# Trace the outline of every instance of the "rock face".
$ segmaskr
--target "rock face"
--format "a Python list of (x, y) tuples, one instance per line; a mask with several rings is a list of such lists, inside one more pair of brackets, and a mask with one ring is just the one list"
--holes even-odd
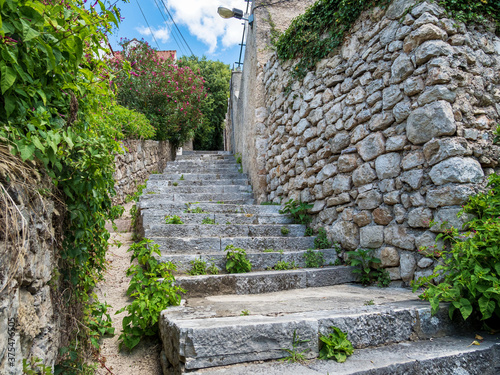
[(500, 45), (500, 38), (482, 28), (469, 26), (447, 18), (446, 13), (435, 2), (396, 0), (385, 10), (378, 8), (363, 13), (349, 31), (349, 37), (336, 55), (318, 62), (316, 70), (309, 72), (303, 80), (289, 83), (293, 62), (281, 63), (275, 55), (270, 56), (262, 71), (264, 103), (268, 110), (264, 121), (266, 140), (260, 153), (265, 154), (267, 200), (277, 202), (298, 198), (315, 205), (313, 226), (326, 228), (346, 251), (358, 248), (393, 249), (404, 256), (401, 261), (384, 263), (391, 269), (391, 277), (410, 281), (416, 272), (429, 269), (428, 262), (420, 262), (421, 256), (417, 251), (418, 238), (429, 231), (429, 221), (450, 219), (461, 227), (463, 223), (452, 216), (469, 197), (484, 188), (486, 175), (497, 166), (499, 148), (492, 142), (495, 125), (500, 119), (500, 52), (488, 46)]

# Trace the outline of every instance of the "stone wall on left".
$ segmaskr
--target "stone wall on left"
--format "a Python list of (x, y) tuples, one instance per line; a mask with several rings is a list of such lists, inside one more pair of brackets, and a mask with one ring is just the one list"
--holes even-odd
[(132, 195), (137, 191), (137, 187), (145, 182), (149, 175), (156, 172), (161, 173), (165, 167), (167, 162), (175, 159), (175, 148), (172, 147), (169, 142), (163, 141), (141, 140), (125, 140), (122, 142), (124, 153), (115, 156), (116, 171), (114, 176), (116, 182), (115, 187), (117, 195), (114, 198), (114, 204), (123, 204), (127, 195)]

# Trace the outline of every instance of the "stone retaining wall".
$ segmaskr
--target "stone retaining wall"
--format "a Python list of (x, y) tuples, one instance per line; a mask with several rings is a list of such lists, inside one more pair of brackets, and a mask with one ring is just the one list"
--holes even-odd
[(124, 154), (120, 154), (115, 157), (116, 171), (114, 176), (116, 181), (115, 188), (117, 193), (114, 199), (114, 204), (121, 204), (125, 202), (126, 196), (134, 194), (137, 190), (137, 186), (143, 184), (150, 174), (155, 172), (162, 173), (166, 165), (166, 161), (171, 161), (175, 159), (175, 151), (168, 142), (150, 141), (152, 140), (123, 140)]
[[(316, 69), (287, 90), (292, 62), (281, 64), (274, 54), (264, 66), (265, 106), (259, 113), (268, 140), (260, 152), (266, 155), (267, 200), (278, 202), (293, 198), (314, 204), (314, 225), (326, 227), (331, 237), (345, 249), (375, 248), (392, 278), (407, 283), (415, 277), (430, 273), (435, 262), (417, 252), (420, 247), (434, 244), (436, 234), (451, 225), (461, 228), (464, 220), (456, 217), (468, 197), (484, 187), (486, 178), (497, 166), (499, 147), (492, 144), (494, 131), (500, 117), (500, 39), (486, 27), (469, 26), (448, 18), (443, 9), (434, 3), (409, 0), (395, 0), (386, 11), (376, 8), (363, 14), (353, 26), (338, 53), (318, 63)], [(437, 225), (428, 227), (433, 219)]]

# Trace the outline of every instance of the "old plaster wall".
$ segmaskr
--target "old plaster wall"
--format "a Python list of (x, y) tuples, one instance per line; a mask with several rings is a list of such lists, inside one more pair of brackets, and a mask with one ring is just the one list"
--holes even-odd
[(54, 201), (50, 195), (52, 187), (49, 181), (36, 178), (32, 175), (29, 181), (14, 182), (5, 179), (3, 174), (6, 170), (2, 168), (0, 175), (0, 218), (2, 225), (0, 232), (0, 374), (11, 375), (23, 374), (22, 358), (39, 357), (47, 366), (52, 366), (55, 361), (63, 332), (63, 316), (57, 312), (58, 301), (54, 297), (51, 288), (56, 286), (53, 281), (55, 266), (57, 262), (57, 237), (55, 225), (58, 221), (59, 213), (55, 210)]
[[(265, 150), (267, 146), (268, 136), (264, 122), (267, 116), (267, 109), (265, 105), (264, 75), (263, 70), (264, 65), (273, 53), (270, 37), (271, 33), (271, 25), (275, 24), (276, 29), (282, 31), (286, 29), (294, 17), (304, 12), (307, 7), (314, 3), (314, 0), (291, 0), (275, 4), (269, 1), (255, 0), (252, 4), (252, 12), (254, 16), (253, 26), (248, 28), (244, 63), (241, 78), (239, 96), (234, 108), (235, 112), (232, 125), (234, 140), (231, 151), (242, 154), (242, 163), (244, 172), (247, 172), (252, 183), (256, 199), (260, 202), (266, 200), (266, 159)], [(233, 74), (233, 79), (237, 79)]]
[[(493, 132), (500, 118), (500, 39), (488, 27), (468, 25), (449, 19), (442, 8), (430, 1), (395, 0), (386, 11), (378, 8), (365, 12), (353, 26), (339, 52), (318, 63), (316, 69), (286, 90), (293, 62), (282, 63), (268, 52), (257, 52), (265, 47), (264, 39), (253, 29), (254, 56), (250, 56), (242, 79), (252, 80), (253, 88), (249, 89), (244, 81), (241, 96), (252, 95), (253, 121), (247, 119), (239, 124), (250, 129), (235, 129), (238, 150), (249, 148), (247, 162), (257, 160), (255, 171), (245, 164), (251, 175), (265, 176), (265, 183), (259, 179), (257, 191), (261, 192), (265, 185), (266, 200), (278, 202), (293, 198), (314, 204), (314, 225), (326, 227), (330, 235), (345, 251), (360, 248), (374, 248), (393, 279), (407, 283), (414, 278), (430, 273), (436, 261), (417, 252), (420, 247), (433, 245), (437, 233), (452, 225), (460, 229), (464, 220), (456, 217), (467, 198), (483, 188), (487, 177), (496, 167), (500, 149), (493, 144)], [(261, 159), (265, 160), (265, 173), (262, 169)], [(428, 228), (433, 219), (437, 224)]]
[(121, 204), (125, 202), (126, 196), (134, 194), (137, 190), (137, 186), (143, 184), (150, 174), (155, 172), (162, 173), (166, 165), (166, 161), (171, 161), (175, 159), (175, 151), (168, 142), (161, 141), (141, 140), (123, 140), (123, 147), (124, 153), (116, 155), (115, 159), (116, 171), (114, 177), (116, 181), (115, 187), (117, 195), (114, 198), (114, 204)]

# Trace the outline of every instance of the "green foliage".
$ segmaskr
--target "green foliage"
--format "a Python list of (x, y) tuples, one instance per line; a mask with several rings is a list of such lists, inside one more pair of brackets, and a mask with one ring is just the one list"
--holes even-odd
[(240, 316), (248, 316), (249, 314), (249, 310), (242, 310)]
[(177, 182), (173, 182), (172, 184), (174, 187), (178, 186), (178, 183)]
[(296, 333), (296, 330), (294, 330), (292, 341), (292, 349), (284, 348), (280, 348), (285, 351), (289, 354), (289, 355), (279, 360), (282, 361), (286, 361), (292, 363), (301, 362), (305, 361), (305, 355), (303, 355), (311, 350), (309, 349), (298, 351), (300, 346), (305, 343), (309, 342), (311, 340), (306, 340), (300, 339), (299, 334)]
[(365, 301), (363, 305), (368, 306), (375, 305), (373, 298), (372, 300), (369, 300)]
[(323, 253), (318, 251), (314, 251), (313, 249), (308, 249), (303, 255), (305, 262), (307, 268), (317, 268), (323, 266), (324, 262), (324, 255)]
[(208, 60), (204, 55), (202, 58), (195, 56), (189, 56), (178, 60), (179, 66), (186, 66), (203, 77), (207, 95), (202, 101), (200, 106), (200, 110), (204, 118), (203, 124), (195, 132), (193, 144), (195, 150), (220, 150), (224, 149), (223, 140), (224, 121), (226, 116), (229, 93), (229, 84), (231, 76), (231, 71), (229, 66), (219, 61)]
[(250, 272), (252, 267), (251, 262), (247, 258), (246, 251), (243, 249), (234, 247), (234, 245), (229, 245), (225, 247), (226, 255), (226, 271), (229, 273), (243, 273)]
[[(450, 303), (449, 315), (452, 319), (455, 309), (459, 311), (463, 319), (492, 320), (500, 318), (500, 219), (500, 175), (492, 174), (489, 179), (489, 191), (470, 197), (469, 201), (464, 207), (462, 212), (476, 216), (467, 222), (468, 229), (467, 233), (459, 233), (457, 229), (453, 228), (439, 234), (436, 240), (443, 239), (447, 242), (447, 246), (438, 255), (442, 256), (444, 262), (435, 268), (433, 275), (422, 278), (412, 285), (415, 292), (418, 287), (424, 287), (425, 291), (419, 296), (431, 303), (433, 313), (437, 312), (439, 305), (441, 301)], [(441, 275), (443, 279), (438, 285), (432, 285), (433, 279)]]
[(212, 225), (216, 224), (215, 219), (211, 219), (210, 217), (206, 217), (202, 220), (202, 224)]
[(138, 202), (141, 195), (142, 195), (143, 191), (146, 187), (146, 183), (145, 183), (137, 186), (137, 190), (131, 195), (127, 195), (125, 198), (125, 203), (128, 203), (133, 201)]
[(315, 248), (318, 249), (327, 249), (331, 247), (332, 245), (327, 236), (326, 230), (323, 228), (319, 228), (318, 233), (314, 241)]
[(295, 224), (300, 224), (307, 225), (311, 222), (312, 218), (306, 211), (310, 209), (314, 206), (312, 204), (308, 204), (301, 201), (297, 201), (290, 199), (285, 205), (285, 207), (278, 212), (281, 214), (287, 214), (291, 215), (293, 219)]
[(272, 268), (275, 270), (287, 270), (296, 269), (298, 268), (294, 261), (293, 261), (290, 263), (289, 263), (285, 261), (278, 261), (274, 267)]
[(216, 265), (212, 263), (207, 269), (207, 272), (210, 274), (215, 275), (219, 274), (220, 270), (219, 269)]
[(185, 180), (183, 175), (183, 173), (179, 179), (181, 181)]
[(207, 265), (206, 261), (205, 261), (200, 258), (199, 258), (189, 262), (192, 266), (191, 268), (188, 272), (188, 274), (193, 276), (196, 275), (203, 275), (207, 274)]
[[(194, 132), (202, 123), (201, 104), (206, 94), (203, 78), (195, 73), (188, 67), (180, 67), (171, 60), (159, 57), (154, 49), (144, 42), (131, 43), (128, 39), (121, 43), (123, 50), (119, 55), (109, 61), (115, 75), (113, 79), (119, 104), (142, 113), (146, 116), (155, 129), (155, 140), (169, 140), (173, 147), (178, 147), (194, 136)], [(123, 67), (130, 68), (130, 71), (124, 71)]]
[(498, 24), (500, 21), (500, 5), (499, 1), (485, 0), (438, 0), (438, 4), (444, 8), (454, 18), (460, 21), (468, 23), (470, 22), (483, 23), (487, 20), (493, 20)]
[(319, 358), (324, 360), (329, 359), (335, 359), (336, 361), (341, 363), (345, 362), (348, 356), (352, 355), (354, 350), (352, 344), (347, 337), (347, 333), (345, 333), (336, 327), (332, 326), (331, 328), (333, 332), (327, 335), (321, 335), (319, 339), (323, 343), (319, 353)]
[(305, 237), (312, 236), (314, 235), (314, 231), (313, 228), (309, 227), (307, 227), (305, 231), (305, 234), (303, 235), (307, 236)]
[(390, 284), (391, 280), (389, 272), (385, 269), (378, 269), (379, 272), (377, 276), (376, 282), (378, 287), (388, 287)]
[(293, 76), (297, 78), (304, 77), (309, 70), (315, 67), (316, 62), (326, 57), (342, 44), (345, 34), (363, 11), (376, 5), (386, 5), (390, 0), (319, 0), (303, 14), (295, 18), (289, 27), (279, 38), (276, 44), (278, 57), (282, 60), (300, 59), (293, 69)]
[(164, 219), (166, 225), (167, 224), (173, 224), (177, 225), (184, 224), (182, 220), (179, 216), (175, 215), (166, 215)]
[(275, 205), (279, 206), (280, 204), (281, 203), (267, 202), (261, 202), (260, 205)]
[(28, 362), (28, 360), (27, 359), (23, 359), (23, 375), (54, 375), (50, 366), (45, 366), (40, 358), (31, 357)]
[(281, 226), (281, 233), (283, 236), (287, 236), (285, 235), (289, 234), (290, 231), (288, 227), (283, 226), (282, 228)]
[(117, 314), (126, 310), (128, 314), (122, 320), (122, 332), (120, 336), (120, 349), (124, 346), (131, 350), (140, 342), (142, 337), (156, 335), (158, 331), (158, 321), (160, 312), (169, 306), (179, 305), (181, 299), (180, 294), (185, 291), (174, 285), (175, 279), (172, 273), (176, 268), (171, 262), (160, 263), (154, 258), (154, 254), (161, 255), (158, 245), (147, 239), (132, 245), (129, 250), (133, 252), (131, 262), (136, 259), (138, 263), (130, 266), (127, 271), (127, 276), (132, 276), (126, 294), (135, 298), (133, 302), (119, 310)]
[(110, 123), (115, 124), (115, 126), (121, 126), (121, 133), (120, 139), (150, 139), (154, 137), (155, 133), (155, 129), (145, 115), (136, 111), (127, 108), (117, 104), (107, 110)]
[(242, 157), (241, 153), (237, 153), (235, 154), (236, 162), (237, 163), (241, 165), (242, 163)]
[(86, 306), (86, 310), (88, 310), (83, 313), (88, 315), (87, 323), (87, 327), (89, 331), (88, 335), (90, 339), (91, 344), (98, 350), (100, 346), (100, 339), (102, 336), (109, 335), (113, 336), (115, 330), (112, 326), (112, 321), (110, 316), (107, 310), (111, 306), (104, 302), (103, 303), (96, 300), (91, 304)]
[[(373, 249), (359, 249), (355, 251), (351, 251), (347, 252), (349, 259), (350, 265), (357, 268), (352, 272), (360, 275), (360, 282), (364, 285), (370, 285), (379, 280), (380, 277), (383, 281), (386, 276), (383, 271), (373, 267), (373, 264), (377, 264), (381, 263), (380, 259), (373, 256)], [(381, 281), (381, 286), (383, 283)]]
[(196, 207), (192, 208), (190, 203), (187, 203), (185, 204), (186, 208), (184, 211), (184, 213), (193, 213), (198, 214), (209, 213), (208, 211), (204, 211), (201, 207)]

